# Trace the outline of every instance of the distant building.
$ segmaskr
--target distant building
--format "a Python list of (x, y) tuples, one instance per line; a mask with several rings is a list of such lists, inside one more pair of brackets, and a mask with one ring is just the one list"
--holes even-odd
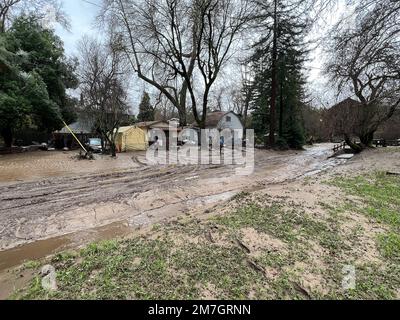
[[(360, 132), (363, 127), (366, 115), (365, 114), (365, 109), (362, 103), (351, 98), (347, 98), (326, 110), (323, 120), (325, 124), (325, 130), (328, 130), (331, 141), (340, 142), (343, 138), (344, 133), (355, 139), (359, 138), (353, 132)], [(395, 140), (400, 138), (400, 112), (396, 112), (391, 118), (380, 125), (375, 133), (375, 138), (390, 140)]]
[[(79, 113), (77, 121), (69, 125), (68, 126), (82, 143), (86, 143), (90, 137), (91, 138), (96, 137), (96, 133), (94, 131), (94, 123), (95, 123), (93, 118), (83, 113)], [(66, 126), (60, 130), (54, 132), (54, 141), (56, 149), (61, 149), (66, 147), (70, 149), (79, 148), (79, 145), (70, 132)]]
[[(96, 118), (93, 113), (87, 112), (78, 112), (77, 121), (68, 125), (68, 126), (74, 133), (82, 143), (87, 143), (89, 138), (97, 138), (100, 136), (96, 131), (95, 125), (96, 123)], [(63, 127), (62, 129), (54, 132), (53, 134), (56, 148), (62, 148), (66, 147), (71, 149), (75, 148), (79, 148), (79, 146), (67, 127)], [(122, 124), (128, 124), (130, 119), (130, 114), (122, 114), (120, 120)]]
[(205, 129), (216, 129), (220, 132), (227, 130), (231, 130), (233, 138), (233, 141), (225, 140), (225, 144), (230, 144), (233, 142), (237, 145), (242, 145), (243, 133), (245, 128), (239, 116), (235, 113), (231, 111), (227, 112), (221, 111), (216, 111), (208, 114), (207, 115), (205, 123)]
[(216, 111), (208, 114), (207, 115), (205, 125), (206, 129), (219, 129), (217, 130), (232, 129), (243, 130), (244, 126), (239, 116), (232, 111), (226, 112), (220, 111)]

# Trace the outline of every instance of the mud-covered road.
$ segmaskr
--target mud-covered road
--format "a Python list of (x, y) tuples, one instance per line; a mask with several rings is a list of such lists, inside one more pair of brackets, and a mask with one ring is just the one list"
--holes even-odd
[[(41, 240), (63, 236), (69, 234), (89, 232), (108, 225), (123, 222), (125, 226), (132, 228), (157, 222), (169, 217), (187, 214), (200, 210), (205, 210), (222, 201), (226, 201), (239, 192), (285, 181), (331, 168), (346, 160), (328, 159), (332, 152), (332, 144), (319, 144), (304, 151), (276, 152), (261, 150), (255, 151), (255, 172), (249, 176), (236, 176), (233, 166), (210, 165), (206, 166), (148, 166), (142, 154), (125, 156), (112, 162), (103, 159), (92, 162), (71, 162), (70, 157), (55, 154), (46, 158), (50, 174), (46, 175), (46, 165), (41, 164), (40, 154), (32, 164), (26, 158), (29, 154), (17, 155), (10, 159), (4, 155), (0, 160), (0, 251), (8, 250), (15, 247), (34, 243)], [(52, 157), (58, 160), (57, 171), (51, 169)], [(12, 179), (7, 179), (9, 166), (15, 166)]]

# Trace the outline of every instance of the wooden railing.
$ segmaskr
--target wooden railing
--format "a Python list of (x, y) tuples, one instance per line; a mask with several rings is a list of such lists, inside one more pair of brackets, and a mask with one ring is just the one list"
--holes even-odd
[(391, 140), (379, 139), (375, 139), (373, 142), (373, 143), (376, 147), (380, 146), (384, 147), (391, 146), (400, 146), (400, 140)]
[(342, 142), (341, 143), (334, 146), (333, 150), (335, 153), (343, 149), (345, 149), (346, 145), (346, 142), (344, 141)]

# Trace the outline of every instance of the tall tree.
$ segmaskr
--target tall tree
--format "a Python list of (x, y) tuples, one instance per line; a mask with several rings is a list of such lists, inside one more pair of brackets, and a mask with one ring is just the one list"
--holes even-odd
[(271, 147), (275, 144), (276, 122), (276, 110), (277, 88), (277, 70), (278, 48), (278, 0), (274, 0), (273, 8), (273, 16), (272, 39), (272, 46), (271, 69), (271, 87), (270, 110), (270, 115), (269, 119), (270, 123), (269, 138), (269, 143)]
[[(84, 110), (94, 117), (95, 128), (102, 138), (102, 145), (110, 147), (112, 157), (116, 157), (116, 146), (115, 142), (118, 131), (124, 117), (128, 112), (126, 66), (123, 61), (120, 40), (115, 34), (111, 34), (107, 42), (103, 43), (97, 40), (85, 37), (81, 41), (79, 46), (80, 56), (80, 66), (79, 71), (81, 95), (81, 99)], [(103, 151), (107, 152), (104, 146)]]
[[(23, 16), (16, 19), (8, 32), (6, 33), (8, 48), (11, 52), (22, 54), (21, 67), (24, 72), (30, 72), (34, 71), (40, 75), (47, 87), (47, 90), (51, 100), (60, 108), (63, 119), (68, 123), (74, 122), (76, 116), (73, 108), (74, 100), (66, 93), (67, 89), (75, 89), (78, 85), (78, 80), (75, 73), (77, 65), (77, 61), (68, 59), (65, 54), (63, 44), (60, 38), (56, 36), (53, 30), (44, 28), (36, 16)], [(49, 130), (54, 129), (50, 127)]]
[(208, 105), (210, 92), (219, 74), (221, 69), (229, 58), (233, 46), (249, 15), (249, 0), (156, 0), (129, 1), (125, 0), (105, 0), (104, 11), (104, 16), (109, 23), (117, 26), (125, 45), (125, 51), (133, 70), (137, 73), (138, 77), (156, 88), (178, 109), (181, 125), (186, 125), (187, 102), (189, 94), (191, 105), (191, 110), (196, 121), (200, 127), (204, 127)]
[[(247, 25), (251, 18), (253, 11), (252, 3), (247, 0), (197, 0), (194, 4), (196, 18), (195, 23), (197, 31), (196, 46), (197, 63), (203, 82), (198, 85), (204, 89), (199, 94), (200, 98), (195, 95), (193, 85), (189, 86), (189, 90), (192, 104), (192, 110), (194, 117), (200, 128), (205, 128), (205, 124), (207, 113), (210, 92), (219, 75), (221, 70), (230, 58), (231, 52), (242, 31)], [(201, 106), (199, 111), (197, 107), (199, 103)]]
[(30, 106), (22, 89), (25, 85), (26, 82), (24, 78), (20, 76), (20, 70), (17, 63), (18, 57), (14, 54), (6, 49), (6, 40), (4, 35), (0, 35), (0, 115), (0, 133), (5, 143), (6, 147), (11, 147), (13, 139), (13, 130), (22, 125), (25, 120), (26, 122), (30, 110)]
[(191, 9), (185, 1), (179, 0), (154, 1), (148, 0), (133, 1), (125, 0), (104, 0), (104, 8), (103, 17), (108, 25), (117, 26), (119, 32), (124, 40), (125, 53), (133, 70), (139, 78), (152, 86), (165, 96), (178, 111), (181, 125), (186, 125), (188, 85), (184, 78), (192, 79), (193, 74), (196, 63), (196, 49), (193, 35), (195, 31), (191, 18)]
[[(0, 65), (1, 73), (0, 80), (1, 84), (0, 89), (0, 132), (7, 146), (11, 146), (15, 129), (27, 126), (50, 132), (62, 128), (62, 118), (73, 118), (70, 109), (73, 100), (64, 93), (68, 87), (75, 87), (76, 79), (73, 73), (74, 65), (67, 62), (64, 55), (61, 41), (54, 35), (53, 31), (44, 28), (36, 21), (35, 17), (21, 17), (15, 20), (12, 27), (4, 33), (0, 34)], [(59, 90), (51, 91), (54, 87)]]
[(142, 98), (141, 102), (139, 106), (139, 113), (137, 119), (142, 122), (149, 121), (154, 121), (155, 117), (155, 111), (150, 102), (150, 98), (149, 94), (145, 91)]
[[(302, 70), (306, 52), (303, 39), (307, 31), (307, 16), (303, 7), (297, 2), (281, 0), (273, 0), (272, 6), (268, 3), (258, 2), (259, 12), (255, 20), (257, 24), (256, 30), (262, 31), (260, 38), (254, 45), (255, 52), (251, 59), (255, 75), (254, 80), (255, 95), (252, 103), (253, 113), (253, 122), (259, 135), (263, 134), (265, 144), (275, 145), (276, 126), (279, 122), (279, 145), (288, 145), (293, 148), (300, 148), (304, 142), (300, 113), (300, 109), (304, 101), (304, 82)], [(279, 114), (279, 119), (275, 116)]]
[(14, 19), (23, 14), (26, 15), (33, 15), (39, 19), (43, 20), (50, 18), (59, 23), (63, 26), (68, 29), (70, 25), (69, 21), (62, 8), (62, 2), (58, 0), (0, 0), (0, 33), (4, 33), (7, 29), (7, 27), (11, 25)]
[[(359, 107), (353, 108), (354, 115), (343, 120), (348, 119), (351, 132), (347, 130), (343, 134), (348, 144), (356, 151), (360, 151), (371, 144), (375, 133), (380, 126), (391, 117), (400, 107), (400, 44), (399, 40), (400, 34), (400, 1), (379, 0), (374, 2), (362, 2), (356, 9), (358, 23), (348, 24), (344, 28), (342, 23), (337, 26), (337, 32), (329, 48), (332, 55), (326, 67), (326, 71), (336, 83), (339, 91), (350, 88), (359, 103)], [(361, 142), (360, 146), (355, 144), (351, 140), (352, 134), (358, 136)]]

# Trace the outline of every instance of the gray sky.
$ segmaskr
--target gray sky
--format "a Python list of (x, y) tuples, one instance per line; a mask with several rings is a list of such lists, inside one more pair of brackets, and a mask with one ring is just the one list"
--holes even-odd
[(63, 8), (66, 13), (69, 17), (71, 24), (71, 29), (72, 30), (68, 31), (59, 26), (56, 27), (56, 32), (61, 38), (64, 42), (66, 51), (68, 55), (76, 54), (76, 47), (77, 43), (81, 37), (85, 34), (97, 34), (93, 24), (99, 9), (96, 5), (101, 3), (101, 0), (88, 0), (88, 2), (81, 0), (63, 0)]

